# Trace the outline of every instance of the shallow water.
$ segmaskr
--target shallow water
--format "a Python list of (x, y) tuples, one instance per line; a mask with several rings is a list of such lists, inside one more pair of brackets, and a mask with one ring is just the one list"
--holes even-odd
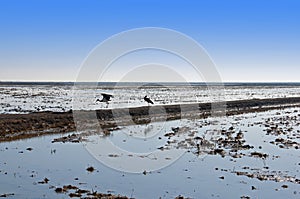
[[(55, 187), (71, 184), (83, 189), (94, 190), (105, 193), (110, 192), (136, 198), (174, 198), (179, 195), (194, 198), (239, 198), (244, 195), (253, 198), (300, 198), (300, 184), (287, 181), (277, 182), (270, 180), (260, 180), (241, 175), (236, 175), (235, 171), (264, 172), (280, 172), (285, 175), (299, 179), (300, 161), (299, 149), (292, 147), (286, 149), (270, 143), (276, 136), (266, 134), (264, 123), (267, 118), (278, 118), (286, 116), (298, 116), (300, 109), (294, 109), (277, 110), (233, 116), (225, 118), (212, 118), (197, 120), (180, 120), (123, 127), (112, 132), (111, 136), (103, 138), (96, 136), (87, 137), (88, 142), (78, 143), (50, 143), (60, 135), (53, 135), (11, 142), (0, 143), (0, 195), (6, 193), (14, 193), (13, 198), (68, 198), (68, 194), (58, 194), (54, 191)], [(130, 173), (118, 170), (112, 169), (110, 165), (97, 160), (97, 155), (88, 152), (89, 146), (94, 144), (98, 146), (105, 140), (109, 140), (116, 146), (132, 154), (143, 153), (147, 154), (157, 150), (157, 147), (163, 146), (168, 140), (183, 140), (187, 138), (187, 134), (170, 138), (163, 135), (172, 131), (172, 127), (190, 127), (186, 132), (197, 131), (196, 135), (208, 138), (214, 138), (221, 135), (210, 133), (217, 129), (227, 129), (233, 125), (236, 131), (243, 131), (246, 143), (255, 148), (241, 151), (246, 154), (255, 151), (268, 154), (268, 158), (259, 158), (246, 155), (240, 158), (234, 158), (230, 156), (213, 155), (204, 153), (197, 155), (194, 148), (186, 148), (182, 156), (176, 161), (171, 159), (168, 166), (157, 170), (142, 172)], [(110, 157), (111, 161), (118, 160), (127, 165), (133, 164), (133, 161), (128, 163), (126, 154), (117, 154), (113, 151), (107, 151), (118, 156)], [(292, 133), (297, 136), (292, 140), (300, 143), (300, 125), (294, 125)], [(85, 169), (92, 165), (96, 170), (90, 173)], [(39, 184), (45, 178), (51, 180), (46, 184)], [(158, 162), (155, 158), (148, 158), (149, 162)], [(29, 146), (33, 151), (26, 150)], [(281, 186), (288, 185), (287, 189)], [(253, 185), (256, 190), (251, 190)], [(285, 137), (290, 135), (279, 135)]]

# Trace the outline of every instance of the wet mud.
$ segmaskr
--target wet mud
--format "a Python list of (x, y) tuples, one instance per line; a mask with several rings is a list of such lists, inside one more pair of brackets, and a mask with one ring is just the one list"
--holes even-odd
[[(96, 120), (96, 126), (104, 133), (109, 133), (106, 129), (117, 127), (119, 125), (131, 125), (132, 123), (137, 124), (146, 124), (154, 121), (167, 120), (173, 120), (187, 118), (206, 118), (210, 116), (227, 115), (232, 115), (270, 110), (275, 109), (300, 106), (300, 97), (294, 97), (292, 98), (282, 98), (260, 99), (229, 101), (220, 103), (204, 103), (190, 104), (170, 105), (148, 106), (130, 108), (110, 109), (104, 109), (93, 111), (87, 111), (83, 110), (63, 112), (40, 112), (25, 114), (0, 114), (0, 142), (29, 138), (37, 136), (58, 133), (65, 133), (80, 130), (84, 130), (95, 129), (95, 118)], [(299, 147), (299, 144), (291, 143), (287, 139), (285, 142), (290, 145)], [(267, 130), (273, 132), (275, 129), (269, 129)]]

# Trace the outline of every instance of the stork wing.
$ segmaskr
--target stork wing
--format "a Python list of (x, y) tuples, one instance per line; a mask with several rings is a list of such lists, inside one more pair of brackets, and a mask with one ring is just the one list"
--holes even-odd
[(101, 93), (101, 94), (104, 98), (108, 98), (113, 97), (113, 95), (104, 93)]

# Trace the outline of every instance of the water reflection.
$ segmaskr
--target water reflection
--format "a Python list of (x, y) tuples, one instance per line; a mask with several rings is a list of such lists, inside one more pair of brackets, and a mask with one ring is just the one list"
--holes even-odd
[[(98, 135), (84, 137), (88, 140), (80, 143), (57, 142), (51, 143), (58, 135), (48, 136), (12, 142), (0, 143), (0, 195), (6, 193), (14, 193), (13, 198), (68, 198), (67, 194), (55, 193), (55, 188), (67, 185), (73, 185), (82, 189), (92, 190), (106, 193), (108, 192), (140, 198), (174, 198), (180, 194), (191, 198), (239, 198), (243, 196), (249, 196), (253, 198), (299, 198), (299, 183), (292, 179), (299, 179), (299, 165), (300, 157), (299, 152), (295, 147), (281, 148), (277, 145), (269, 142), (276, 140), (276, 135), (267, 135), (265, 123), (268, 119), (279, 120), (287, 115), (299, 117), (294, 108), (289, 110), (277, 110), (264, 113), (254, 113), (228, 117), (218, 123), (214, 119), (167, 121), (158, 133), (156, 126), (129, 126), (111, 132), (110, 136), (102, 138)], [(164, 168), (152, 171), (144, 165), (134, 174), (114, 169), (101, 163), (86, 150), (88, 143), (101, 143), (102, 149), (95, 149), (101, 152), (101, 156), (113, 161), (118, 165), (118, 161), (123, 160), (129, 165), (136, 165), (128, 154), (112, 153), (103, 143), (108, 141), (123, 150), (135, 153), (148, 153), (154, 151), (171, 151), (176, 148), (184, 151), (183, 155), (176, 161)], [(285, 139), (292, 139), (299, 143), (299, 125), (294, 125), (292, 134), (280, 135)], [(150, 162), (159, 162), (156, 156), (143, 157)], [(269, 155), (265, 157), (251, 156), (255, 152)], [(96, 169), (92, 172), (87, 171), (88, 166)], [(278, 178), (278, 182), (271, 179), (272, 175)], [(46, 183), (41, 183), (46, 177), (50, 181)], [(250, 148), (243, 149), (248, 144)], [(286, 177), (290, 177), (288, 181)]]

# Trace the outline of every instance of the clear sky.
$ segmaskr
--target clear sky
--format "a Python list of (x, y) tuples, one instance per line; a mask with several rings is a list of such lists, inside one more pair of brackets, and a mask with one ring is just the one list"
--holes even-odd
[(215, 63), (223, 81), (300, 82), (300, 1), (283, 0), (279, 1), (273, 0), (220, 0), (192, 1), (184, 0), (180, 1), (172, 0), (126, 0), (122, 1), (110, 0), (81, 1), (53, 0), (45, 1), (35, 0), (0, 0), (0, 81), (16, 80), (23, 81), (71, 81), (75, 80), (81, 64), (90, 51), (97, 45), (112, 35), (132, 28), (153, 27), (169, 28), (184, 33), (197, 41), (204, 47)]

